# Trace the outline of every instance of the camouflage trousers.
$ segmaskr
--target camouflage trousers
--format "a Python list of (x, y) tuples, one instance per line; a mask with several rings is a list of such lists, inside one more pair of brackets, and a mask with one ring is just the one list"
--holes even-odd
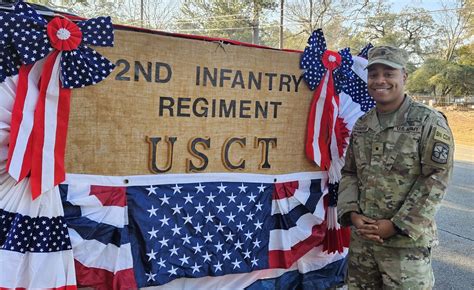
[(352, 231), (349, 254), (348, 275), (348, 283), (349, 289), (409, 289), (413, 290), (418, 289), (431, 289), (434, 284), (434, 277), (431, 265), (431, 248), (397, 248), (384, 246), (371, 241), (364, 240)]

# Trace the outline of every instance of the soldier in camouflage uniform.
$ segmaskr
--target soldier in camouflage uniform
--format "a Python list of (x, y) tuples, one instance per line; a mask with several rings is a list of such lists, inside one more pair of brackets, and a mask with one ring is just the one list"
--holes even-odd
[(435, 283), (431, 265), (431, 248), (437, 244), (437, 232), (434, 216), (441, 203), (452, 171), (454, 144), (451, 131), (444, 116), (436, 110), (414, 101), (403, 92), (407, 76), (405, 69), (407, 58), (406, 53), (400, 49), (388, 46), (373, 47), (369, 52), (368, 73), (368, 92), (376, 100), (376, 107), (360, 118), (354, 125), (339, 190), (338, 214), (341, 225), (352, 226), (351, 243), (349, 253), (349, 268), (348, 279), (349, 289), (431, 289)]

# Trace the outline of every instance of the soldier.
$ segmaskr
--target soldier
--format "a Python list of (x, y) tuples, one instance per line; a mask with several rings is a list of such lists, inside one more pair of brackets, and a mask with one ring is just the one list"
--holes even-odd
[(368, 91), (376, 102), (376, 107), (360, 118), (354, 126), (346, 157), (339, 189), (338, 215), (341, 225), (352, 226), (348, 278), (349, 289), (431, 289), (435, 283), (431, 265), (431, 248), (438, 243), (436, 226), (434, 216), (441, 203), (452, 171), (454, 144), (451, 131), (443, 114), (431, 108), (416, 102), (403, 92), (407, 78), (405, 69), (407, 58), (406, 52), (388, 45), (371, 48), (368, 55)]

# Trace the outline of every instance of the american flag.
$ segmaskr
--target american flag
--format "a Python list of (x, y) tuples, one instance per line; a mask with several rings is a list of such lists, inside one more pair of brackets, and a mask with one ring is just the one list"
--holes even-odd
[(218, 276), (233, 273), (240, 273), (267, 268), (269, 264), (270, 230), (276, 227), (275, 221), (270, 214), (273, 188), (272, 184), (238, 183), (218, 183), (179, 184), (142, 187), (131, 187), (127, 189), (129, 194), (128, 203), (131, 214), (129, 222), (134, 239), (131, 244), (138, 246), (140, 254), (136, 256), (136, 268), (139, 287), (165, 284), (171, 280), (182, 277)]
[[(289, 269), (296, 266), (304, 256), (314, 252), (323, 241), (326, 228), (324, 201), (326, 178), (324, 174), (316, 173), (312, 176), (318, 178), (279, 182), (275, 182), (269, 177), (258, 180), (249, 179), (216, 181), (202, 176), (188, 175), (187, 179), (195, 180), (179, 183), (152, 183), (148, 185), (113, 186), (89, 185), (67, 179), (69, 184), (60, 186), (73, 248), (79, 285), (91, 286), (91, 278), (84, 274), (93, 271), (103, 276), (109, 275), (127, 287), (132, 287), (134, 278), (137, 287), (157, 286), (184, 281), (224, 277), (244, 275), (250, 277), (249, 273), (261, 273), (275, 269)], [(326, 255), (333, 262), (343, 262), (342, 256)], [(206, 284), (215, 289), (219, 283), (215, 280)], [(254, 277), (246, 282), (249, 286), (256, 281)], [(334, 275), (325, 279), (336, 279), (342, 275)], [(132, 267), (135, 275), (129, 275)]]

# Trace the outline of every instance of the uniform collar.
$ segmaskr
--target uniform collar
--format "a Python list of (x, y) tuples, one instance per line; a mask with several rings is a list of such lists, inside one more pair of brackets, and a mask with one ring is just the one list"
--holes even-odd
[[(405, 95), (405, 98), (401, 105), (397, 110), (394, 117), (389, 121), (387, 128), (389, 128), (403, 125), (406, 121), (406, 117), (409, 109), (414, 101), (407, 95)], [(367, 122), (368, 127), (377, 132), (382, 131), (377, 115), (376, 109), (375, 108), (369, 112)]]

